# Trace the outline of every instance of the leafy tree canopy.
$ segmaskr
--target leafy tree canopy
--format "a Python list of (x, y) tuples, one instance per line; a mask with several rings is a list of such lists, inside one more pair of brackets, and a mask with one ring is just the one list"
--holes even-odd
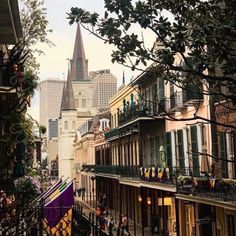
[[(155, 75), (175, 83), (199, 85), (201, 83), (205, 83), (207, 87), (205, 94), (223, 95), (225, 98), (229, 98), (236, 102), (236, 82), (235, 78), (236, 68), (236, 58), (235, 54), (236, 42), (236, 15), (235, 11), (236, 7), (236, 2), (232, 0), (212, 0), (207, 1), (201, 0), (140, 0), (136, 1), (128, 0), (105, 0), (105, 12), (103, 17), (96, 13), (92, 13), (77, 7), (72, 7), (68, 17), (70, 24), (79, 23), (85, 28), (105, 42), (116, 46), (116, 50), (111, 54), (112, 62), (116, 62), (131, 67), (132, 70), (141, 69), (141, 66), (146, 66), (148, 62), (154, 63), (152, 69)], [(147, 29), (156, 35), (156, 46), (150, 48), (146, 47), (144, 38), (131, 30), (133, 25), (139, 25), (144, 31), (144, 35)], [(182, 73), (189, 74), (183, 79)], [(180, 63), (176, 63), (176, 57), (178, 57)], [(173, 17), (166, 17), (167, 13)]]
[(48, 34), (52, 32), (52, 30), (48, 28), (47, 10), (44, 6), (44, 0), (37, 1), (39, 0), (22, 0), (23, 7), (20, 13), (23, 32), (24, 35), (23, 40), (24, 51), (27, 52), (27, 59), (24, 64), (25, 69), (37, 74), (40, 66), (36, 59), (35, 55), (45, 53), (41, 49), (37, 47), (37, 43), (42, 43), (46, 44), (50, 46), (54, 45), (48, 38)]

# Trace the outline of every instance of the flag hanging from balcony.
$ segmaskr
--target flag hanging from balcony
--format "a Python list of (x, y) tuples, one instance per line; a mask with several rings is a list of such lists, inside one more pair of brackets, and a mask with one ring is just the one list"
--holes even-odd
[(62, 178), (59, 179), (48, 189), (44, 192), (38, 197), (37, 201), (40, 201), (42, 199), (47, 199), (48, 197), (49, 196), (56, 190), (61, 186), (62, 182)]
[(56, 190), (61, 186), (62, 182), (62, 178), (59, 179), (49, 188), (45, 191), (40, 194), (37, 198), (38, 199), (36, 199), (31, 203), (29, 207), (36, 207), (36, 205), (37, 205), (43, 200), (47, 199), (48, 197), (49, 196)]
[(44, 197), (44, 203), (45, 205), (54, 199), (59, 195), (60, 195), (61, 191), (62, 193), (65, 188), (66, 190), (67, 184), (65, 180), (63, 183), (62, 181), (60, 185), (59, 185), (47, 194)]
[[(63, 186), (65, 187), (61, 187), (55, 191), (54, 192), (49, 198), (51, 200), (44, 205), (44, 209), (43, 212), (49, 235), (71, 235), (71, 225), (72, 207), (73, 203), (74, 205), (73, 186), (73, 182), (70, 183)], [(62, 234), (59, 233), (64, 233)]]

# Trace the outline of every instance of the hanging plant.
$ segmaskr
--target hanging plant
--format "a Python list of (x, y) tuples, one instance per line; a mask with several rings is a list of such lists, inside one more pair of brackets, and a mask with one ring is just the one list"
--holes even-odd
[(24, 201), (29, 203), (30, 202), (36, 198), (41, 192), (41, 186), (39, 181), (37, 177), (25, 176), (24, 176), (14, 181), (16, 193), (17, 197), (24, 199)]

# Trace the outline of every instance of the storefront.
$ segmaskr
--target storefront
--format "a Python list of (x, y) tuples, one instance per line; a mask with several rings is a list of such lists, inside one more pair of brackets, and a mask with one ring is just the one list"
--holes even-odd
[(235, 235), (236, 217), (236, 205), (232, 203), (228, 202), (218, 201), (215, 199), (186, 195), (177, 194), (176, 196), (178, 204), (179, 214), (179, 228), (180, 236), (209, 236), (207, 235), (216, 236), (231, 236)]
[(176, 215), (175, 198), (173, 192), (165, 191), (159, 189), (155, 189), (151, 188), (141, 187), (140, 190), (140, 196), (142, 203), (142, 225), (145, 229), (149, 229), (154, 234), (167, 236), (168, 235), (175, 236), (177, 231), (176, 226)]

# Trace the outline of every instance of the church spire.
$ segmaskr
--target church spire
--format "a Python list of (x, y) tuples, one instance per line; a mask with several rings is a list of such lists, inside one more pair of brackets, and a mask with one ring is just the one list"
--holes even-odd
[(72, 85), (71, 76), (70, 71), (68, 71), (68, 73), (66, 85), (63, 90), (63, 94), (61, 107), (61, 111), (74, 110), (76, 110), (74, 97)]
[(83, 44), (81, 30), (80, 31), (80, 26), (78, 23), (77, 28), (75, 40), (73, 55), (73, 57), (71, 61), (71, 77), (73, 81), (84, 80), (88, 78), (88, 60), (86, 60), (85, 55), (84, 48)]

